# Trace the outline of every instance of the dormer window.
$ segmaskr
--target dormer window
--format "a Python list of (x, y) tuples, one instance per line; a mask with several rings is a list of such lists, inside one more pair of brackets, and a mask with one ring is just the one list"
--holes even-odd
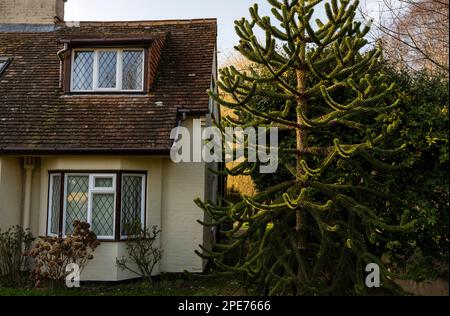
[(8, 65), (10, 63), (11, 59), (3, 57), (0, 57), (0, 75), (1, 75)]
[(140, 92), (144, 91), (144, 48), (116, 48), (94, 49), (82, 48), (84, 49), (74, 49), (72, 53), (71, 70), (71, 92)]

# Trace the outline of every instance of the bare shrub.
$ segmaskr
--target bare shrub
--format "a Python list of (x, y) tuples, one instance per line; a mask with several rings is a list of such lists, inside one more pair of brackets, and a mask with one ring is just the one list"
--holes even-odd
[[(162, 257), (163, 250), (159, 247), (154, 247), (154, 244), (158, 236), (161, 232), (157, 226), (153, 226), (151, 230), (148, 228), (143, 228), (139, 225), (134, 227), (139, 227), (139, 233), (128, 240), (127, 239), (126, 246), (128, 257), (117, 258), (116, 261), (117, 266), (122, 270), (127, 270), (146, 279), (148, 282), (152, 283), (152, 273), (155, 267)], [(137, 231), (136, 228), (132, 231)]]

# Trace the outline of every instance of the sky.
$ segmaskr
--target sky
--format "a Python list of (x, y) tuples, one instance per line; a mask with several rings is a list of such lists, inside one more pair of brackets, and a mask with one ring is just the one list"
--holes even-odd
[(261, 6), (261, 13), (268, 14), (269, 12), (266, 0), (152, 0), (68, 0), (65, 9), (65, 21), (110, 21), (133, 20), (153, 20), (176, 19), (218, 18), (218, 45), (219, 57), (222, 62), (232, 54), (234, 45), (238, 43), (238, 38), (234, 31), (234, 20), (249, 16), (248, 9), (253, 3), (259, 3)]
[(243, 17), (249, 17), (249, 13), (248, 8), (255, 3), (259, 3), (261, 15), (270, 15), (270, 7), (266, 0), (151, 0), (68, 0), (65, 9), (65, 21), (110, 21), (133, 20), (153, 20), (176, 19), (213, 18), (218, 18), (218, 40), (219, 62), (222, 63), (233, 56), (234, 49), (233, 48), (238, 42), (238, 38), (234, 30), (234, 21)]
[[(243, 17), (249, 17), (249, 13), (248, 8), (255, 3), (259, 4), (261, 16), (270, 15), (270, 6), (266, 0), (67, 0), (65, 10), (65, 21), (110, 21), (182, 19), (207, 18), (218, 18), (218, 41), (219, 63), (224, 63), (228, 60), (233, 57), (234, 51), (233, 47), (238, 43), (238, 38), (234, 30), (234, 21)], [(376, 8), (375, 3), (381, 0), (363, 0), (363, 2), (369, 2), (369, 6)], [(317, 16), (321, 17), (325, 16), (323, 10), (318, 10)]]

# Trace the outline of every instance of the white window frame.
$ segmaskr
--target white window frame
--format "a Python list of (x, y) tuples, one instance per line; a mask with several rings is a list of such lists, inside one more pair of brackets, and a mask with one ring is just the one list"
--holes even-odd
[[(147, 176), (146, 174), (128, 173), (124, 173), (123, 172), (121, 182), (123, 186), (123, 177), (128, 176), (141, 177), (141, 184), (142, 188), (141, 193), (141, 225), (143, 229), (146, 225), (145, 220), (146, 208), (145, 210), (146, 204), (146, 198), (145, 200), (147, 187), (146, 184)], [(122, 221), (120, 224), (120, 239), (123, 240), (128, 239), (133, 237), (134, 236), (126, 235), (122, 235)], [(121, 212), (121, 221), (122, 219), (122, 210), (120, 210)], [(122, 201), (120, 201), (120, 204), (122, 208)], [(123, 193), (124, 192), (121, 192), (121, 197)], [(121, 191), (123, 191), (121, 186)]]
[[(90, 174), (89, 182), (89, 192), (88, 215), (88, 223), (92, 225), (92, 212), (93, 198), (95, 194), (113, 194), (114, 198), (114, 204), (113, 202), (114, 207), (113, 212), (113, 228), (111, 236), (104, 236), (98, 235), (97, 238), (105, 240), (115, 240), (116, 216), (117, 197), (116, 188), (116, 174)], [(112, 187), (101, 187), (99, 188), (95, 187), (95, 178), (112, 178)]]
[[(105, 236), (97, 235), (97, 239), (108, 240), (115, 240), (116, 216), (116, 202), (117, 198), (116, 185), (116, 174), (106, 174), (84, 173), (67, 173), (64, 177), (64, 195), (63, 218), (63, 228), (62, 233), (65, 238), (66, 236), (66, 225), (67, 203), (67, 185), (69, 176), (82, 176), (89, 177), (88, 199), (87, 216), (87, 221), (92, 227), (92, 202), (94, 194), (114, 194), (113, 230), (113, 234), (110, 236)], [(108, 178), (113, 178), (113, 186), (109, 188), (95, 188), (95, 178)]]
[[(83, 93), (102, 92), (144, 92), (145, 62), (145, 54), (143, 48), (81, 48), (79, 49), (73, 49), (71, 59), (71, 92)], [(129, 90), (131, 89), (122, 89), (123, 63), (123, 51), (140, 51), (142, 55), (142, 66), (141, 85), (141, 89)], [(93, 52), (93, 60), (92, 89), (86, 90), (74, 90), (74, 76), (75, 54), (77, 52)], [(99, 68), (99, 53), (104, 51), (115, 51), (117, 60), (116, 61), (116, 88), (98, 88)]]
[[(54, 188), (54, 177), (59, 176), (64, 183), (63, 190), (63, 207), (62, 218), (59, 218), (58, 226), (61, 220), (62, 222), (62, 234), (63, 238), (67, 238), (66, 231), (67, 201), (68, 176), (80, 176), (89, 177), (88, 186), (88, 205), (87, 222), (92, 225), (92, 202), (94, 194), (114, 194), (113, 236), (97, 236), (98, 239), (105, 240), (115, 240), (116, 233), (117, 211), (117, 202), (122, 208), (122, 201), (117, 201), (118, 195), (116, 190), (117, 186), (117, 176), (121, 176), (122, 183), (125, 176), (141, 177), (141, 184), (142, 188), (141, 193), (141, 212), (140, 217), (143, 229), (145, 227), (147, 198), (147, 173), (134, 172), (116, 173), (93, 173), (77, 173), (76, 172), (64, 173), (63, 177), (61, 172), (49, 173), (49, 184), (47, 216), (47, 236), (56, 237), (59, 235), (51, 232), (52, 218), (53, 213), (51, 199)], [(112, 178), (112, 187), (95, 187), (95, 178)], [(120, 240), (125, 240), (134, 236), (122, 235), (122, 223), (120, 223), (119, 228)], [(122, 185), (119, 189), (122, 194)], [(60, 212), (59, 207), (57, 212)]]

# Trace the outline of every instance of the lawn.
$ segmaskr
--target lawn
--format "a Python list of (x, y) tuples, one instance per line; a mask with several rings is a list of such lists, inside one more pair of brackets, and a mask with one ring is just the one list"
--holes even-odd
[(131, 281), (119, 283), (104, 282), (92, 283), (82, 283), (80, 288), (74, 288), (70, 289), (65, 287), (50, 289), (52, 288), (40, 288), (38, 289), (33, 287), (11, 288), (0, 287), (0, 296), (238, 296), (245, 295), (245, 292), (237, 281), (224, 278), (206, 279), (200, 278), (196, 279), (181, 277), (173, 278), (175, 277), (162, 276), (161, 279), (153, 284), (140, 280)]

